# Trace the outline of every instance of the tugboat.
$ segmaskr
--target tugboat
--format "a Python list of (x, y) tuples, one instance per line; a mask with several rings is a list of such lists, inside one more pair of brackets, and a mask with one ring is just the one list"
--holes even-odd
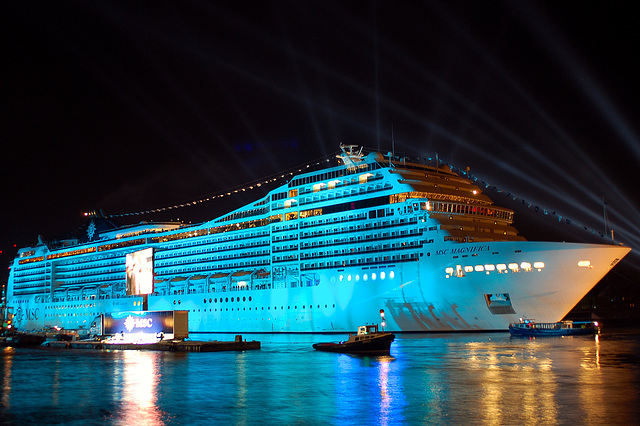
[(600, 329), (598, 322), (592, 321), (564, 321), (553, 323), (537, 323), (531, 319), (521, 319), (519, 323), (513, 323), (509, 325), (509, 329), (511, 336), (521, 337), (556, 336), (590, 335), (599, 333)]
[(391, 333), (382, 331), (378, 331), (378, 324), (359, 326), (356, 335), (351, 334), (347, 341), (342, 341), (337, 343), (331, 342), (313, 344), (313, 348), (319, 351), (355, 354), (380, 355), (389, 355), (390, 351), (390, 344), (395, 340), (395, 335)]

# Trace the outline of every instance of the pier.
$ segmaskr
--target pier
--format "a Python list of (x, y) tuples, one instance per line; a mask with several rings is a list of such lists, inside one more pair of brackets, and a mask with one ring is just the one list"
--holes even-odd
[(234, 341), (160, 341), (153, 343), (141, 343), (102, 341), (46, 341), (41, 347), (54, 348), (79, 349), (116, 350), (146, 350), (159, 351), (182, 352), (209, 352), (234, 351), (257, 350), (261, 348), (261, 341), (250, 341), (242, 340), (242, 335), (237, 335)]

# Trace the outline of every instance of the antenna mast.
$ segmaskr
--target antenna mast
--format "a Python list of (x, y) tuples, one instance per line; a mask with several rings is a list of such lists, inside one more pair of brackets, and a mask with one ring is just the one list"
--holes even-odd
[(391, 124), (391, 134), (392, 150), (389, 154), (389, 163), (392, 167), (393, 165), (393, 163), (392, 162), (395, 156), (395, 143), (394, 134), (393, 121)]

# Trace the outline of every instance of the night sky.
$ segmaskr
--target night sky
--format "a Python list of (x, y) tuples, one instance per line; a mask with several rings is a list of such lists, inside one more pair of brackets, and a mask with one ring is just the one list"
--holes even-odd
[[(637, 282), (640, 247), (640, 149), (637, 114), (640, 98), (639, 31), (633, 2), (421, 1), (334, 2), (326, 1), (134, 2), (2, 2), (1, 123), (2, 206), (1, 261), (8, 266), (17, 248), (61, 236), (85, 223), (81, 212), (101, 208), (108, 214), (123, 214), (182, 204), (238, 188), (337, 152), (340, 142), (427, 158), (436, 156), (461, 170), (468, 166), (483, 189), (496, 203), (517, 210), (516, 226), (527, 239), (604, 242), (604, 198), (609, 227), (615, 230), (615, 240), (635, 249), (623, 262), (627, 280)], [(249, 202), (276, 187), (276, 183), (186, 208), (117, 218), (123, 223), (175, 219), (199, 223)]]

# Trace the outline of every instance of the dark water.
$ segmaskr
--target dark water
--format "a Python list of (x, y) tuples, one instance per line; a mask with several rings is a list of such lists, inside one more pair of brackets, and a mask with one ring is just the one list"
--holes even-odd
[[(535, 339), (511, 339), (508, 333), (470, 334), (398, 335), (389, 357), (364, 357), (315, 352), (310, 345), (317, 341), (340, 340), (343, 336), (301, 335), (244, 335), (249, 340), (261, 340), (263, 349), (257, 351), (185, 354), (144, 351), (114, 351), (46, 349), (1, 349), (0, 424), (135, 424), (146, 425), (179, 424), (349, 424), (369, 425), (442, 423), (451, 424), (638, 424), (640, 419), (640, 330), (604, 330), (601, 336)], [(193, 340), (206, 340), (212, 337), (192, 335)], [(220, 340), (232, 340), (234, 336), (214, 336)]]

